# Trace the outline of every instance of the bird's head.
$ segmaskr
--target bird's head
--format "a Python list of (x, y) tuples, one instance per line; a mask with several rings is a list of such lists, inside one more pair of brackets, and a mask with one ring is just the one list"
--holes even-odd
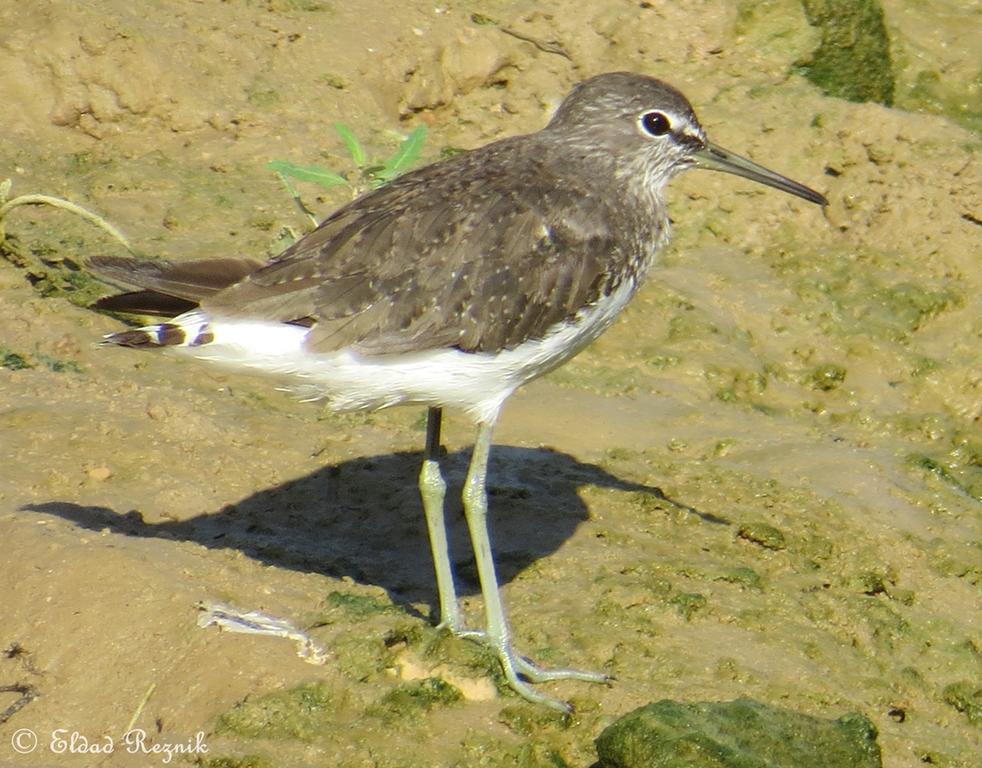
[(673, 176), (687, 168), (701, 168), (734, 174), (775, 188), (822, 206), (828, 205), (826, 198), (814, 190), (720, 147), (710, 142), (685, 96), (675, 88), (655, 78), (621, 72), (600, 75), (579, 83), (561, 104), (546, 130), (560, 132), (569, 151), (586, 156), (591, 153), (601, 153), (608, 158), (618, 174), (640, 182), (656, 196)]

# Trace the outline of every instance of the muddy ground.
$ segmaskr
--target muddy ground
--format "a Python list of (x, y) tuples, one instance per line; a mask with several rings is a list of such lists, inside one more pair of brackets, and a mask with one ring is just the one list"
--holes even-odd
[[(827, 193), (827, 211), (733, 178), (694, 172), (673, 184), (674, 242), (624, 318), (587, 353), (511, 399), (497, 432), (491, 471), (493, 535), (517, 647), (539, 661), (612, 672), (611, 687), (562, 682), (543, 687), (578, 707), (569, 724), (495, 687), (494, 666), (473, 644), (445, 639), (430, 628), (435, 592), (415, 485), (424, 424), (416, 409), (336, 416), (277, 391), (274, 382), (230, 374), (187, 360), (96, 346), (121, 321), (86, 310), (95, 288), (74, 267), (92, 254), (125, 251), (98, 230), (64, 211), (22, 206), (7, 216), (8, 258), (0, 268), (0, 684), (38, 693), (0, 726), (2, 766), (160, 765), (166, 754), (128, 754), (120, 736), (129, 726), (146, 730), (149, 744), (194, 746), (183, 764), (370, 766), (590, 766), (594, 739), (611, 720), (649, 701), (754, 699), (827, 718), (860, 711), (877, 725), (885, 766), (971, 766), (980, 749), (979, 547), (980, 449), (980, 222), (979, 113), (977, 4), (885, 2), (897, 77), (896, 107), (831, 99), (791, 70), (818, 42), (796, 1), (665, 3), (414, 2), (40, 2), (0, 4), (0, 177), (13, 179), (13, 194), (46, 193), (68, 198), (108, 217), (145, 254), (172, 258), (276, 254), (305, 223), (266, 163), (275, 159), (353, 171), (331, 124), (344, 122), (381, 158), (416, 124), (430, 127), (423, 158), (541, 127), (570, 85), (596, 72), (628, 68), (666, 78), (688, 93), (713, 140)], [(305, 664), (289, 641), (197, 627), (199, 601), (219, 601), (294, 621), (329, 652), (324, 666)], [(475, 576), (456, 502), (451, 531), (468, 617), (481, 620)], [(451, 414), (445, 434), (451, 478), (459, 488), (472, 435), (469, 423)], [(350, 193), (300, 189), (320, 217)], [(26, 698), (0, 692), (0, 712)]]

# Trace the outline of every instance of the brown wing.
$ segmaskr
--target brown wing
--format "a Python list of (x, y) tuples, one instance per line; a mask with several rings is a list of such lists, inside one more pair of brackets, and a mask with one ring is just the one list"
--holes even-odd
[(212, 258), (177, 262), (166, 260), (139, 260), (125, 257), (97, 256), (89, 259), (86, 266), (106, 282), (130, 288), (146, 289), (189, 300), (197, 300), (215, 293), (237, 282), (264, 265), (262, 261), (245, 258)]
[(352, 346), (367, 354), (407, 352), (445, 347), (491, 352), (516, 346), (526, 339), (540, 337), (610, 290), (631, 254), (622, 253), (610, 229), (618, 215), (593, 199), (582, 185), (548, 172), (536, 144), (525, 137), (522, 143), (506, 140), (416, 171), (342, 208), (276, 260), (202, 302), (203, 309), (224, 314), (258, 316), (286, 323), (309, 317), (314, 323), (309, 343), (313, 350), (329, 351)]
[(172, 317), (195, 307), (204, 298), (232, 285), (264, 265), (261, 261), (245, 258), (221, 258), (175, 262), (164, 260), (150, 261), (109, 256), (98, 256), (88, 260), (87, 267), (101, 279), (117, 286), (141, 289), (99, 299), (93, 306), (97, 309), (119, 312), (168, 316)]

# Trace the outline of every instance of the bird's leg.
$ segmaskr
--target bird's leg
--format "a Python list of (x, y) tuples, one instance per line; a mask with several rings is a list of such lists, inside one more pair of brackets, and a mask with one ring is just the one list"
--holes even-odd
[(524, 698), (566, 712), (572, 711), (568, 704), (536, 692), (525, 681), (537, 682), (568, 678), (596, 682), (606, 682), (609, 678), (605, 675), (565, 669), (546, 671), (514, 652), (511, 646), (510, 635), (500, 595), (487, 525), (487, 500), (486, 479), (493, 427), (492, 423), (480, 423), (463, 493), (464, 509), (474, 551), (486, 614), (487, 641), (496, 651), (506, 677), (511, 687)]
[(481, 637), (484, 633), (473, 631), (465, 631), (462, 626), (448, 547), (444, 510), (446, 483), (442, 475), (439, 461), (441, 448), (440, 439), (442, 408), (429, 407), (427, 414), (427, 430), (423, 461), (419, 477), (419, 487), (431, 546), (440, 603), (440, 618), (438, 627), (448, 629), (452, 634)]

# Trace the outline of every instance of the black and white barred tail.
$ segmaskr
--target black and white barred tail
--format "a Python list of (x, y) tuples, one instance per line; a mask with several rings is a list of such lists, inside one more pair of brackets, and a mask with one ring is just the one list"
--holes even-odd
[(197, 308), (200, 301), (237, 282), (260, 267), (262, 263), (251, 259), (223, 258), (181, 262), (149, 261), (112, 257), (96, 257), (89, 261), (89, 269), (108, 282), (135, 289), (101, 299), (93, 306), (98, 309), (121, 313), (162, 316), (170, 319), (165, 322), (107, 335), (102, 344), (136, 348), (199, 347), (214, 341), (214, 334), (207, 317)]
[(104, 337), (102, 344), (136, 348), (193, 347), (198, 347), (211, 343), (215, 338), (207, 319), (199, 311), (193, 311), (180, 316), (169, 322), (145, 326), (135, 329), (109, 334)]

